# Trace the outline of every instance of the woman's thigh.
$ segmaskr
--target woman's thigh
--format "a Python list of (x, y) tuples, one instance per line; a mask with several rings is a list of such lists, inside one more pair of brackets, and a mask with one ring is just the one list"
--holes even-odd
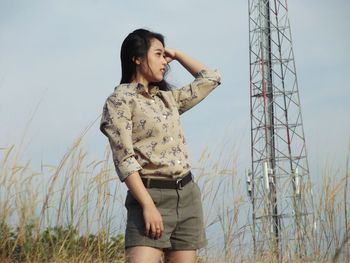
[(196, 259), (196, 251), (194, 250), (167, 250), (165, 253), (165, 255), (166, 263), (195, 263)]
[(130, 247), (125, 250), (125, 258), (126, 258), (125, 262), (128, 263), (160, 263), (161, 258), (162, 254), (163, 253), (161, 249), (154, 248), (152, 247), (140, 246), (136, 246), (134, 247)]

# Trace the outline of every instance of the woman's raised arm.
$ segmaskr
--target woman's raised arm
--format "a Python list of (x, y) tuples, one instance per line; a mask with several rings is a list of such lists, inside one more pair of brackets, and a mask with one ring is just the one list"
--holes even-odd
[(177, 60), (182, 66), (194, 76), (199, 72), (203, 70), (208, 70), (209, 68), (205, 65), (197, 60), (191, 57), (185, 53), (179, 50), (171, 48), (165, 48), (165, 57), (168, 63), (169, 63), (173, 60)]

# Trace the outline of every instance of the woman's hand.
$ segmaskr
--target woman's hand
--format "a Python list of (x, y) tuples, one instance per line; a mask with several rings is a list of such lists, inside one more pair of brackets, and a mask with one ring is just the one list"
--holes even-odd
[(143, 208), (143, 213), (145, 224), (145, 235), (157, 240), (158, 239), (162, 236), (164, 229), (162, 217), (158, 210), (154, 204), (155, 203), (150, 203), (152, 204), (146, 205)]
[(176, 50), (172, 48), (167, 48), (163, 49), (165, 50), (165, 58), (167, 62), (168, 63), (169, 63), (175, 59), (176, 59)]
[(165, 58), (168, 64), (169, 63), (175, 59), (183, 66), (194, 76), (199, 72), (203, 70), (207, 70), (208, 69), (205, 65), (189, 56), (183, 52), (182, 51), (171, 48), (165, 48)]

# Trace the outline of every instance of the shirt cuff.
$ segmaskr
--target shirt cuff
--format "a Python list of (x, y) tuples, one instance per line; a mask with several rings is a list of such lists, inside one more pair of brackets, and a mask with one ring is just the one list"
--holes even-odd
[(138, 171), (142, 169), (142, 168), (135, 158), (136, 157), (131, 156), (126, 159), (118, 164), (117, 166), (116, 164), (116, 169), (119, 177), (122, 182), (124, 182), (127, 177), (133, 173)]
[(219, 72), (217, 71), (219, 70), (205, 69), (207, 70), (202, 70), (199, 72), (195, 74), (195, 78), (204, 78), (217, 82), (219, 85), (221, 82), (221, 77)]

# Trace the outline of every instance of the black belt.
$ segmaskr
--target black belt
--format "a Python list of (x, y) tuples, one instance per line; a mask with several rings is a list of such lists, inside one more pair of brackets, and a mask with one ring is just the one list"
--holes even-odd
[(173, 180), (168, 180), (149, 178), (141, 178), (146, 188), (153, 188), (172, 189), (181, 189), (187, 184), (192, 181), (192, 174), (190, 171), (188, 174), (180, 178)]

